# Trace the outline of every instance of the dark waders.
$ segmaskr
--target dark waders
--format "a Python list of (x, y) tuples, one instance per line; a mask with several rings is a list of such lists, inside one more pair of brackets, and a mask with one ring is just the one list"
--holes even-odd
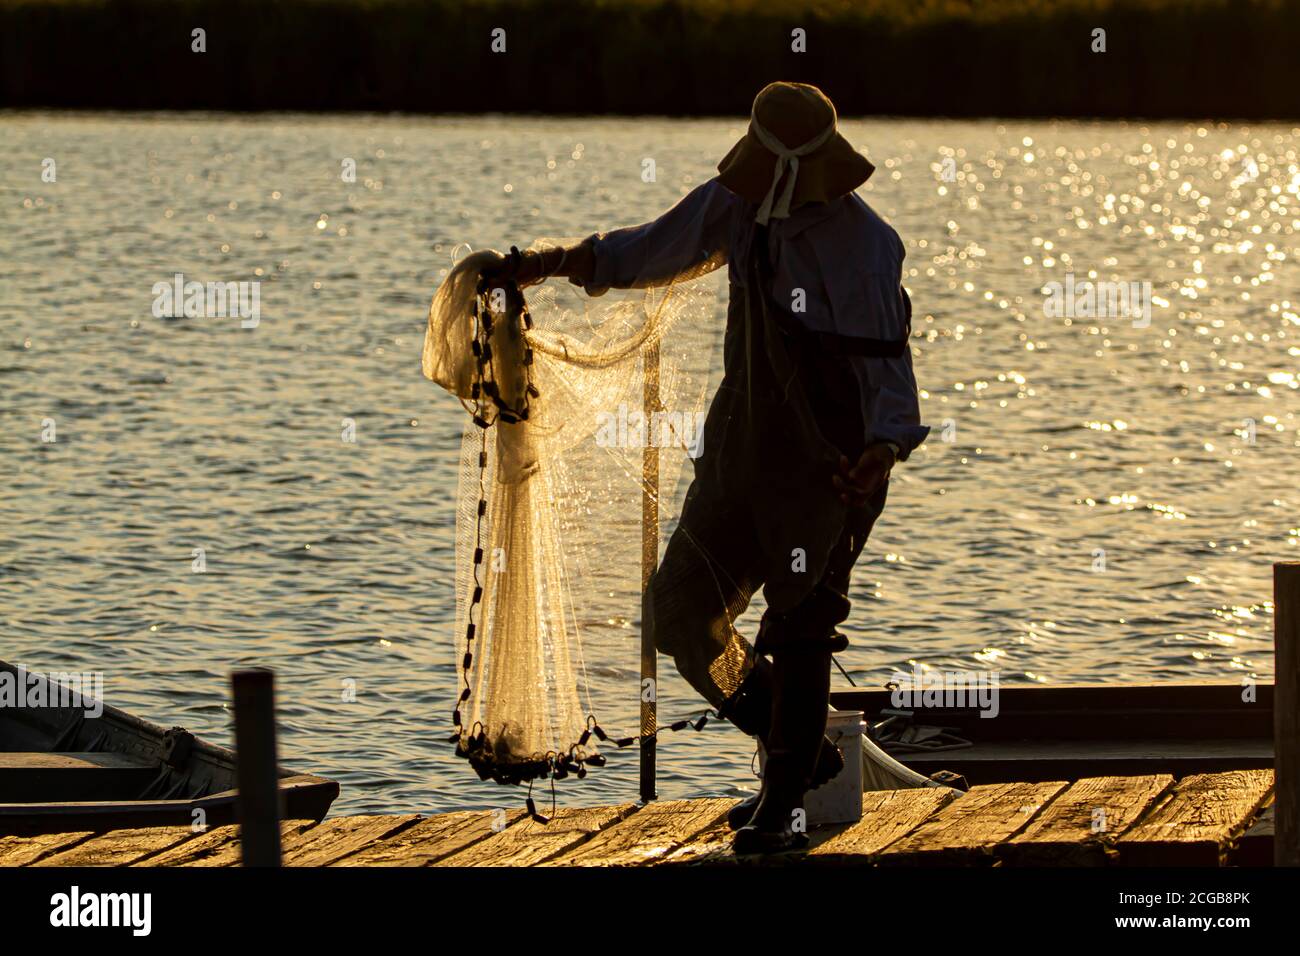
[[(847, 617), (849, 574), (886, 500), (884, 486), (864, 508), (841, 504), (831, 482), (841, 454), (856, 462), (865, 444), (858, 385), (846, 358), (781, 330), (767, 298), (766, 232), (759, 226), (745, 287), (733, 286), (724, 354), (725, 377), (711, 406), (681, 520), (646, 591), (644, 611), (660, 651), (672, 655), (680, 672), (721, 714), (764, 744), (768, 757), (761, 795), (732, 811), (732, 826), (748, 825), (737, 837), (737, 852), (765, 852), (801, 844), (798, 815), (806, 791), (832, 777), (843, 766), (834, 744), (824, 743), (832, 652), (845, 646), (834, 627)], [(769, 605), (752, 649), (732, 625), (761, 586)]]

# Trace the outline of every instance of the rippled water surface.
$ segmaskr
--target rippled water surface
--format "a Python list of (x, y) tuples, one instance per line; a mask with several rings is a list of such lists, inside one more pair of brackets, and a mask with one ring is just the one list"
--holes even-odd
[[(253, 662), (277, 669), (284, 761), (342, 781), (338, 811), (420, 811), (517, 804), (521, 796), (478, 781), (446, 743), (456, 683), (452, 541), (462, 407), (419, 377), (419, 352), (428, 298), (456, 243), (502, 247), (541, 235), (575, 235), (648, 219), (706, 177), (742, 128), (728, 121), (170, 116), (5, 116), (0, 158), (0, 657), (36, 669), (103, 670), (108, 703), (228, 743), (227, 671)], [(879, 169), (862, 193), (903, 235), (915, 315), (914, 354), (931, 441), (897, 472), (890, 505), (856, 571), (847, 667), (857, 684), (877, 685), (910, 666), (998, 669), (1005, 683), (1220, 681), (1271, 675), (1270, 561), (1296, 556), (1297, 326), (1300, 169), (1294, 128), (880, 121), (843, 123)], [(729, 794), (751, 784), (749, 743), (719, 724), (671, 737), (660, 750), (661, 795)], [(1155, 304), (1149, 328), (1121, 319), (1046, 316), (1041, 287), (1070, 273), (1152, 284)], [(261, 321), (153, 318), (153, 286), (179, 272), (200, 281), (261, 279)], [(626, 653), (589, 664), (608, 727), (633, 728), (636, 702), (636, 600), (626, 597)], [(588, 804), (635, 798), (636, 755), (623, 752), (584, 783), (562, 783), (561, 801)], [(697, 712), (697, 700), (674, 678), (660, 689), (666, 717)], [(356, 420), (357, 442), (341, 441), (342, 419)], [(356, 159), (357, 182), (341, 180), (343, 159)], [(657, 182), (642, 182), (644, 158), (656, 159)], [(56, 182), (41, 181), (44, 159), (53, 159)]]

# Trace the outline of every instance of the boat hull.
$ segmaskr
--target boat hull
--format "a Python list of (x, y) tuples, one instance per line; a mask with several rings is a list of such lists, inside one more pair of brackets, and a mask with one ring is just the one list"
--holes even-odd
[[(984, 717), (978, 706), (905, 706), (910, 702), (888, 690), (835, 690), (831, 702), (835, 708), (863, 710), (875, 743), (905, 766), (927, 778), (940, 770), (958, 774), (970, 784), (1072, 780), (1093, 777), (1170, 773), (1177, 779), (1191, 774), (1272, 768), (1273, 685), (1263, 683), (1248, 685), (1163, 684), (1131, 686), (1000, 687), (995, 717)], [(897, 727), (882, 726), (891, 717), (915, 727), (943, 730), (911, 747), (898, 739)]]
[[(182, 825), (209, 827), (236, 822), (236, 757), (234, 752), (199, 739), (180, 728), (167, 729), (100, 702), (90, 709), (83, 700), (76, 706), (25, 706), (0, 708), (0, 834), (14, 834)], [(282, 769), (280, 775), (281, 812), (284, 819), (322, 819), (339, 793), (336, 781)], [(31, 679), (18, 668), (0, 661), (0, 672), (8, 672), (10, 681)], [(46, 701), (61, 699), (52, 695), (62, 687), (47, 681)]]

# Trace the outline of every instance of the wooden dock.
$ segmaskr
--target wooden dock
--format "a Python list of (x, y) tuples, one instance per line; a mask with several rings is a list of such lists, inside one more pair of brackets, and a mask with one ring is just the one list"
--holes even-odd
[[(1007, 783), (978, 786), (963, 794), (932, 788), (864, 793), (862, 819), (858, 824), (814, 830), (811, 850), (762, 862), (784, 865), (999, 866), (1205, 866), (1268, 864), (1272, 854), (1268, 813), (1274, 781), (1271, 770), (1248, 770), (1174, 778), (1167, 775), (1092, 778), (1073, 782)], [(290, 866), (647, 866), (749, 864), (732, 856), (725, 814), (735, 801), (719, 798), (559, 810), (546, 825), (528, 818), (522, 810), (462, 811), (426, 817), (415, 814), (335, 817), (321, 822), (293, 821), (282, 824), (284, 864)], [(222, 826), (202, 833), (179, 827), (0, 837), (0, 866), (238, 866), (242, 857), (238, 826)]]

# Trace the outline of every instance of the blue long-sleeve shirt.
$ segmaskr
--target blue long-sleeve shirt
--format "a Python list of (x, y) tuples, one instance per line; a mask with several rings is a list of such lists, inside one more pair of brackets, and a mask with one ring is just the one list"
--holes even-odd
[[(907, 336), (909, 303), (900, 282), (904, 250), (897, 233), (854, 193), (826, 203), (806, 205), (792, 211), (790, 218), (770, 221), (768, 232), (772, 276), (771, 301), (810, 331), (897, 341)], [(728, 265), (731, 285), (743, 287), (746, 281), (744, 266), (755, 234), (755, 206), (712, 179), (695, 189), (655, 221), (591, 237), (595, 260), (594, 277), (584, 286), (589, 295), (600, 295), (610, 288), (651, 287)], [(890, 442), (898, 447), (901, 461), (925, 440), (930, 428), (921, 424), (910, 344), (897, 359), (855, 355), (849, 359), (858, 382), (867, 442)]]

